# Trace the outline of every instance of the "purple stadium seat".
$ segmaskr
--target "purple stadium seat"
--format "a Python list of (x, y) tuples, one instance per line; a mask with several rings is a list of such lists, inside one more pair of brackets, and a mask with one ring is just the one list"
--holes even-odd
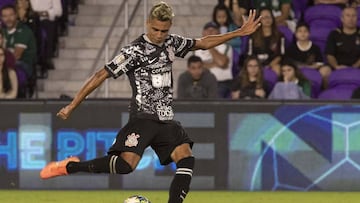
[[(314, 6), (313, 6), (306, 9), (304, 16), (304, 20), (310, 25), (311, 25), (315, 22), (320, 20), (333, 22), (336, 27), (340, 27), (342, 24), (340, 19), (341, 13), (342, 12), (340, 8), (336, 6), (327, 4), (319, 4)], [(322, 24), (317, 22), (317, 26), (322, 26)], [(326, 26), (328, 25), (323, 25)]]
[(293, 0), (292, 2), (291, 0), (292, 6), (292, 10), (294, 11), (295, 17), (296, 19), (300, 20), (306, 9), (307, 8), (308, 0)]
[(337, 70), (332, 72), (329, 78), (328, 85), (328, 89), (322, 92), (318, 97), (320, 99), (333, 99), (337, 100), (346, 99), (350, 99), (354, 90), (359, 87), (360, 87), (360, 74), (360, 69), (354, 69), (356, 68), (348, 68)]
[(264, 67), (263, 72), (265, 81), (267, 81), (270, 87), (269, 88), (271, 91), (272, 89), (278, 80), (278, 77), (276, 73), (269, 67)]
[(0, 10), (3, 6), (8, 5), (10, 4), (15, 5), (15, 0), (1, 0), (0, 3)]
[(322, 82), (322, 77), (318, 70), (312, 68), (302, 67), (300, 69), (303, 74), (311, 83), (311, 90), (312, 95), (310, 96), (313, 98), (317, 98), (321, 90)]
[[(322, 54), (323, 53), (324, 55), (325, 50), (327, 37), (329, 34), (334, 28), (328, 27), (317, 27), (311, 26), (310, 29), (310, 40), (314, 42), (320, 49)], [(325, 57), (322, 58), (326, 59)]]
[(358, 87), (354, 85), (342, 85), (336, 87), (330, 88), (321, 92), (319, 96), (318, 95), (318, 99), (331, 100), (346, 100), (351, 99), (351, 98), (353, 91)]
[(280, 25), (279, 27), (278, 25), (278, 30), (284, 35), (286, 43), (285, 41), (285, 44), (286, 46), (290, 45), (292, 42), (294, 37), (294, 33), (286, 26), (284, 26)]
[(328, 83), (328, 87), (330, 88), (342, 86), (346, 85), (349, 86), (356, 86), (354, 87), (360, 86), (360, 69), (357, 69), (349, 67), (349, 68), (342, 69), (334, 71), (333, 71), (329, 77)]

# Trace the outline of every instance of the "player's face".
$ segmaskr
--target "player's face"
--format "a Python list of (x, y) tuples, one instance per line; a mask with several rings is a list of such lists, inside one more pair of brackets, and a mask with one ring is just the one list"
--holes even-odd
[(347, 28), (352, 29), (356, 28), (357, 18), (357, 13), (355, 9), (353, 8), (347, 8), (343, 10), (342, 18), (341, 18), (343, 25), (343, 27)]
[(16, 23), (16, 15), (14, 10), (12, 9), (5, 9), (4, 11), (3, 9), (1, 14), (2, 20), (8, 29), (11, 29), (15, 27)]
[(227, 20), (227, 16), (225, 11), (223, 10), (218, 10), (216, 13), (216, 21), (221, 25), (225, 25), (225, 24)]
[(172, 24), (171, 21), (160, 21), (156, 19), (149, 19), (147, 22), (147, 36), (150, 40), (152, 42), (156, 44), (162, 44), (165, 40), (168, 35), (170, 28)]
[(193, 62), (189, 64), (188, 69), (189, 72), (194, 80), (198, 80), (200, 79), (203, 72), (203, 66), (202, 62)]
[(246, 67), (249, 75), (251, 77), (256, 77), (258, 75), (260, 68), (260, 67), (256, 60), (250, 60), (247, 65)]
[(300, 27), (296, 30), (295, 36), (296, 34), (296, 39), (299, 41), (304, 41), (309, 39), (309, 33), (308, 29), (304, 26)]

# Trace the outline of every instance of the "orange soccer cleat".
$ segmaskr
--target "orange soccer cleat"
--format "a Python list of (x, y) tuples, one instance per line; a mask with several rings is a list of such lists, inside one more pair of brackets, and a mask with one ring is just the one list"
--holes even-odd
[(61, 176), (68, 175), (68, 173), (66, 169), (66, 165), (70, 162), (80, 162), (80, 159), (77, 157), (70, 157), (61, 161), (55, 162), (51, 162), (48, 164), (41, 170), (40, 175), (41, 178), (44, 179), (52, 178), (57, 176)]

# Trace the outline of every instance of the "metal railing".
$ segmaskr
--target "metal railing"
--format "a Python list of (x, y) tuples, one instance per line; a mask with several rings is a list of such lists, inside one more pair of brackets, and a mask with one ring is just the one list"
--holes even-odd
[[(109, 62), (109, 56), (115, 57), (124, 43), (129, 43), (128, 34), (129, 36), (129, 28), (133, 21), (141, 3), (143, 1), (144, 5), (144, 23), (146, 19), (147, 7), (148, 1), (146, 0), (137, 0), (133, 10), (129, 17), (129, 0), (124, 0), (121, 4), (117, 12), (114, 17), (113, 21), (110, 28), (105, 37), (100, 49), (97, 54), (94, 62), (91, 69), (91, 73), (93, 73), (99, 68), (98, 65), (102, 55), (105, 51), (105, 56), (104, 58), (105, 62)], [(109, 41), (123, 11), (124, 11), (124, 30), (118, 41), (116, 48), (112, 54), (109, 53)], [(109, 81), (105, 79), (104, 86), (104, 97), (107, 98), (109, 97)], [(100, 91), (100, 87), (93, 92), (93, 96), (97, 97)]]

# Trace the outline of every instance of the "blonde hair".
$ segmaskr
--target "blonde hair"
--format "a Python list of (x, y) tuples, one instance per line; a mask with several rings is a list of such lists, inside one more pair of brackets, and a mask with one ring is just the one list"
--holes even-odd
[(166, 2), (162, 1), (160, 1), (160, 2), (153, 6), (151, 10), (149, 15), (149, 19), (155, 19), (161, 21), (172, 21), (173, 17), (175, 16), (173, 12), (173, 10)]

